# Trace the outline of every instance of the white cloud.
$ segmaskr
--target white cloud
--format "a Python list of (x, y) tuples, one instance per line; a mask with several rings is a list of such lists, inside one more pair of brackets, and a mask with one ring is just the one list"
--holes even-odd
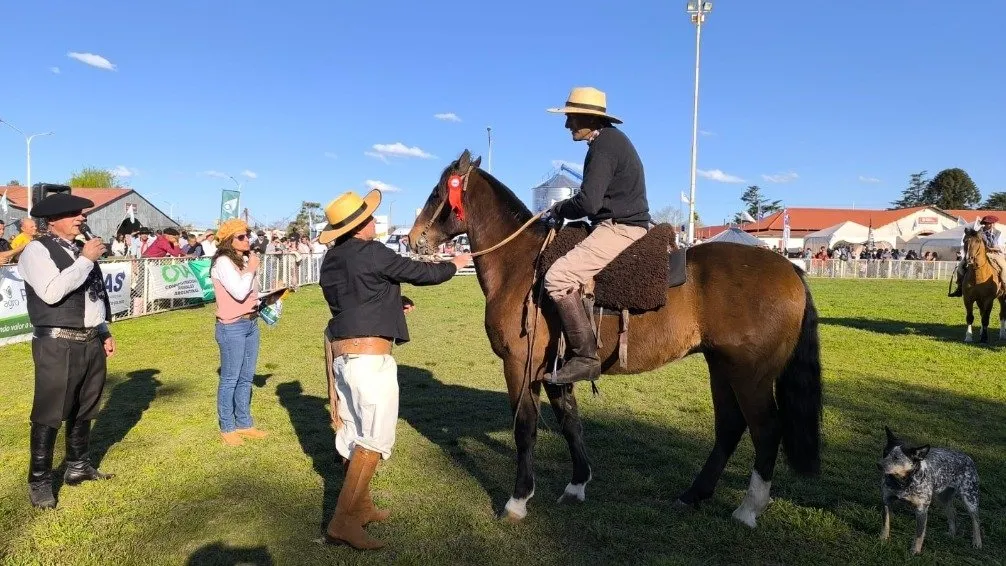
[(715, 181), (725, 183), (743, 183), (746, 181), (739, 177), (728, 174), (718, 169), (714, 169), (712, 170), (697, 170), (697, 174), (702, 177)]
[(54, 66), (49, 69), (53, 74), (60, 74), (60, 70), (59, 67)]
[(385, 163), (389, 163), (389, 162), (386, 156), (380, 153), (367, 151), (368, 152), (364, 152), (364, 155), (383, 161)]
[(365, 155), (373, 157), (383, 156), (384, 157), (416, 157), (426, 159), (436, 158), (434, 156), (415, 146), (409, 147), (400, 142), (390, 144), (375, 144), (372, 146), (373, 152), (365, 152)]
[(400, 192), (402, 189), (377, 180), (366, 180), (365, 183), (369, 190), (377, 189), (383, 192)]
[(704, 136), (711, 136), (715, 135), (714, 132), (706, 130), (699, 130), (699, 133)]
[(87, 65), (106, 70), (112, 71), (116, 70), (116, 66), (103, 56), (90, 53), (68, 52), (68, 57), (75, 59)]
[(336, 153), (327, 151), (322, 155), (327, 158), (333, 159), (337, 159), (338, 157)]
[(121, 178), (125, 178), (133, 176), (137, 174), (137, 170), (128, 168), (122, 165), (118, 165), (116, 168), (108, 170), (110, 173), (116, 176)]
[(259, 175), (255, 172), (247, 169), (243, 171), (242, 170), (241, 175), (249, 179), (256, 179)]
[(456, 122), (461, 122), (461, 120), (456, 114), (452, 112), (446, 113), (440, 113), (434, 114), (434, 118), (439, 119), (437, 120)]
[(768, 175), (762, 174), (762, 177), (765, 181), (775, 183), (786, 183), (794, 181), (798, 178), (798, 174), (794, 172), (790, 171), (790, 172), (774, 174), (775, 175)]
[(859, 175), (859, 182), (864, 183), (872, 184), (881, 183), (881, 180), (875, 177)]
[(225, 178), (223, 179), (229, 178), (229, 175), (218, 171), (212, 170), (208, 170), (201, 173), (203, 175), (220, 178)]

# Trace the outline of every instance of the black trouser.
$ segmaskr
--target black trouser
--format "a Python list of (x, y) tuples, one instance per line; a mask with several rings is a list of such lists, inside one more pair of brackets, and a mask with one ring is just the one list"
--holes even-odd
[(79, 342), (64, 338), (34, 337), (32, 341), (32, 351), (35, 367), (35, 386), (31, 422), (59, 429), (63, 420), (92, 420), (96, 418), (106, 378), (106, 357), (101, 338), (97, 337), (85, 342)]

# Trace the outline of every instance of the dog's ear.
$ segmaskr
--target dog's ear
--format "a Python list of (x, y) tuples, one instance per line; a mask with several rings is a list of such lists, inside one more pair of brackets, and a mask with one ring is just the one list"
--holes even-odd
[(900, 444), (900, 440), (895, 436), (893, 432), (889, 427), (885, 426), (887, 445), (884, 452), (886, 452), (892, 449), (899, 444)]
[(920, 462), (925, 459), (928, 454), (930, 450), (930, 445), (926, 445), (914, 448), (907, 451), (907, 454), (913, 461)]

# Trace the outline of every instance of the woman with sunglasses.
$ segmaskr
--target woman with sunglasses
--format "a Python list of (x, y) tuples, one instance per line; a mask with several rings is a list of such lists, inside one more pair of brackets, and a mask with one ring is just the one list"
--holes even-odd
[(242, 219), (231, 219), (222, 223), (217, 232), (217, 248), (212, 260), (210, 273), (216, 297), (216, 322), (215, 337), (220, 349), (220, 378), (217, 398), (219, 425), (223, 442), (229, 446), (241, 445), (244, 438), (255, 439), (265, 438), (268, 434), (254, 427), (250, 413), (251, 388), (258, 355), (260, 336), (257, 307), (259, 290), (256, 272), (259, 265), (259, 255), (251, 253), (247, 225)]

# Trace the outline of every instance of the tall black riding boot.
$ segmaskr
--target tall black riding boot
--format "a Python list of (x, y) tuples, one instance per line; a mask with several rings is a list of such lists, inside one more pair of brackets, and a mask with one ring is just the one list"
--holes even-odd
[(58, 429), (32, 422), (30, 434), (30, 465), (28, 477), (29, 495), (32, 505), (37, 508), (44, 509), (51, 509), (57, 507), (52, 487), (52, 463), (55, 439), (57, 435)]
[(584, 306), (579, 292), (575, 291), (560, 299), (555, 301), (566, 335), (569, 349), (573, 356), (557, 372), (546, 377), (547, 382), (557, 384), (566, 384), (582, 380), (594, 380), (600, 375), (601, 367), (596, 348), (596, 338), (590, 325), (590, 321)]
[(65, 485), (73, 486), (86, 481), (111, 479), (115, 474), (106, 474), (95, 469), (89, 460), (89, 440), (91, 421), (87, 420), (78, 420), (67, 423), (68, 427), (66, 437), (66, 460), (67, 466), (64, 478)]

